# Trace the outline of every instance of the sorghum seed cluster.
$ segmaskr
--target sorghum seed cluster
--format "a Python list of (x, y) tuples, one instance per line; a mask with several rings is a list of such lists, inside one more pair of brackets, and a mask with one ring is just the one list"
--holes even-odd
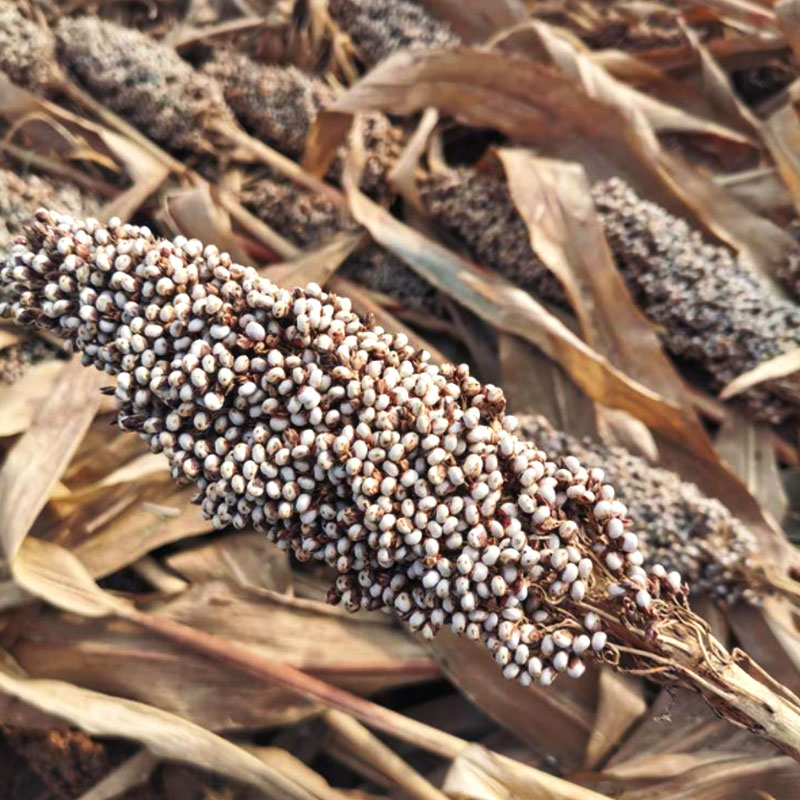
[(462, 42), (447, 24), (434, 18), (422, 6), (410, 0), (393, 0), (389, 3), (384, 0), (328, 0), (329, 12), (340, 28), (350, 36), (360, 55), (369, 65), (375, 64), (399, 49), (422, 49), (456, 47)]
[(294, 67), (266, 66), (253, 61), (245, 55), (220, 50), (203, 68), (203, 72), (213, 77), (223, 89), (225, 100), (241, 124), (255, 136), (290, 157), (297, 158), (302, 155), (310, 127), (322, 107), (332, 101), (334, 94), (322, 81), (313, 78)]
[(55, 43), (51, 32), (27, 18), (13, 2), (0, 3), (0, 72), (4, 73), (17, 85), (35, 91), (39, 91), (49, 88), (58, 83), (59, 76), (55, 59)]
[[(663, 343), (673, 355), (703, 367), (718, 389), (758, 364), (800, 346), (800, 306), (771, 293), (727, 248), (707, 243), (697, 231), (656, 204), (641, 199), (622, 180), (614, 179), (595, 185), (593, 194), (606, 236), (625, 279), (645, 314), (662, 328)], [(768, 381), (742, 395), (751, 414), (777, 424), (796, 413), (800, 390), (800, 381), (791, 377)]]
[(85, 213), (94, 214), (99, 213), (100, 206), (94, 199), (80, 190), (73, 184), (57, 178), (44, 178), (31, 172), (22, 177), (13, 170), (5, 167), (0, 163), (0, 252), (6, 250), (11, 246), (13, 238), (23, 232), (24, 226), (28, 224), (32, 215), (37, 208), (45, 206), (63, 212), (76, 213), (82, 209)]
[(198, 73), (171, 48), (158, 42), (141, 32), (90, 16), (75, 18), (63, 18), (55, 28), (60, 59), (75, 78), (100, 101), (168, 149), (179, 151), (204, 152), (208, 146), (209, 127), (212, 121), (232, 119), (220, 86), (209, 76)]
[[(308, 134), (321, 109), (335, 99), (335, 93), (320, 80), (293, 67), (267, 66), (258, 63), (244, 55), (224, 52), (216, 53), (215, 58), (204, 66), (204, 71), (218, 81), (223, 88), (225, 99), (241, 125), (255, 136), (289, 157), (297, 159), (303, 154)], [(361, 116), (360, 132), (365, 159), (360, 183), (362, 190), (375, 197), (384, 198), (388, 196), (387, 175), (402, 150), (403, 142), (402, 131), (391, 123), (384, 114), (371, 113)], [(343, 147), (331, 170), (334, 181), (340, 176), (347, 149)]]
[(580, 440), (554, 429), (541, 417), (520, 416), (520, 433), (553, 457), (575, 455), (588, 465), (601, 465), (636, 525), (646, 567), (658, 562), (681, 573), (694, 592), (706, 593), (718, 602), (731, 605), (741, 598), (757, 603), (758, 599), (746, 577), (757, 568), (755, 561), (757, 543), (751, 531), (720, 502), (704, 495), (696, 485), (682, 480), (675, 472), (655, 466), (619, 446), (607, 446), (587, 438)]
[(40, 210), (29, 232), (0, 269), (0, 282), (15, 299), (0, 308), (19, 323), (52, 330), (87, 363), (116, 376), (115, 396), (121, 428), (138, 431), (154, 451), (166, 455), (174, 478), (195, 483), (203, 512), (217, 528), (254, 526), (302, 560), (321, 559), (339, 572), (329, 597), (351, 609), (381, 609), (394, 613), (428, 638), (445, 625), (488, 646), (506, 678), (548, 685), (562, 672), (579, 677), (587, 654), (602, 657), (612, 640), (603, 618), (583, 604), (585, 600), (646, 626), (666, 617), (685, 589), (678, 574), (657, 566), (646, 574), (636, 535), (601, 468), (587, 470), (573, 454), (556, 461), (515, 434), (516, 419), (506, 415), (503, 391), (475, 380), (465, 365), (431, 365), (428, 354), (354, 314), (349, 301), (314, 285), (284, 291), (214, 248), (182, 237), (169, 241), (156, 238), (147, 228), (111, 222), (106, 226)]
[[(642, 200), (623, 182), (617, 178), (594, 185), (593, 196), (606, 237), (624, 278), (643, 311), (657, 325), (666, 349), (674, 356), (702, 367), (718, 390), (744, 372), (799, 345), (800, 306), (773, 293), (727, 248), (706, 243), (697, 231), (656, 204)], [(462, 239), (476, 259), (497, 269), (504, 276), (537, 297), (563, 306), (566, 302), (561, 286), (532, 251), (527, 229), (503, 180), (464, 167), (446, 174), (429, 176), (421, 185), (423, 201), (432, 217)], [(800, 388), (795, 377), (766, 382), (740, 395), (753, 416), (778, 424), (796, 412)]]
[[(99, 205), (72, 184), (58, 179), (47, 179), (31, 173), (22, 178), (13, 170), (0, 167), (0, 252), (5, 252), (11, 247), (14, 237), (20, 234), (36, 209), (44, 205), (63, 211), (76, 212), (81, 209), (94, 213), (99, 212)], [(47, 358), (52, 358), (60, 354), (60, 350), (35, 336), (0, 349), (0, 381), (9, 385), (22, 377), (30, 366)]]

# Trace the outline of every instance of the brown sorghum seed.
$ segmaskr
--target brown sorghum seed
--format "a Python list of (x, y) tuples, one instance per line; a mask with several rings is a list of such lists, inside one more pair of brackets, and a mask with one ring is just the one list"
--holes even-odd
[[(622, 274), (642, 310), (656, 326), (666, 349), (674, 356), (703, 368), (717, 390), (761, 363), (799, 346), (800, 306), (780, 297), (757, 279), (746, 264), (725, 247), (706, 243), (700, 234), (656, 204), (640, 199), (622, 180), (614, 179), (594, 185), (593, 196), (606, 237)], [(463, 168), (441, 175), (430, 175), (422, 184), (422, 198), (430, 215), (446, 228), (461, 237), (477, 260), (491, 267), (538, 298), (566, 305), (561, 286), (531, 249), (527, 227), (517, 211), (504, 180)], [(739, 400), (754, 417), (778, 423), (796, 414), (800, 389), (796, 376), (763, 383), (743, 393)]]
[(335, 93), (321, 81), (292, 66), (269, 66), (257, 63), (245, 55), (221, 50), (203, 68), (203, 72), (213, 77), (223, 89), (225, 99), (239, 121), (250, 133), (290, 157), (297, 158), (302, 155), (310, 127), (322, 107), (331, 102)]
[[(607, 240), (630, 289), (645, 314), (659, 326), (664, 345), (673, 355), (702, 367), (711, 376), (715, 388), (722, 388), (739, 375), (800, 345), (800, 306), (780, 297), (761, 283), (744, 262), (725, 247), (706, 243), (697, 231), (656, 204), (641, 199), (622, 180), (614, 179), (594, 185), (593, 194)], [(800, 392), (798, 379), (792, 377), (767, 381), (741, 395), (751, 414), (777, 424), (796, 413)]]

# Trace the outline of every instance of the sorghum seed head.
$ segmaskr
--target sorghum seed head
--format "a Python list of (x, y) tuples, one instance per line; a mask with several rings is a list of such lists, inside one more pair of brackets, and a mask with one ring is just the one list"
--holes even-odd
[[(311, 284), (304, 289), (283, 290), (218, 250), (181, 236), (171, 241), (156, 238), (149, 229), (113, 221), (106, 227), (39, 210), (25, 242), (19, 241), (0, 270), (0, 286), (13, 298), (4, 311), (18, 321), (55, 332), (89, 364), (117, 377), (117, 388), (139, 384), (140, 370), (184, 377), (117, 396), (118, 420), (125, 430), (137, 430), (154, 452), (164, 452), (176, 479), (196, 483), (202, 512), (217, 528), (254, 526), (302, 560), (323, 560), (339, 572), (329, 596), (347, 607), (393, 611), (427, 639), (447, 623), (471, 637), (483, 640), (509, 678), (536, 674), (541, 685), (549, 685), (560, 671), (581, 672), (572, 644), (586, 608), (568, 592), (580, 574), (571, 557), (591, 559), (595, 566), (582, 582), (590, 602), (611, 614), (639, 615), (641, 624), (657, 623), (685, 593), (682, 583), (642, 571), (635, 556), (606, 535), (593, 510), (598, 485), (583, 467), (564, 471), (538, 447), (516, 436), (517, 420), (505, 416), (505, 401), (497, 388), (480, 386), (465, 366), (431, 364), (427, 353), (357, 317), (348, 301)], [(366, 396), (392, 369), (409, 393), (402, 402), (389, 399), (390, 422), (379, 426)], [(232, 380), (227, 373), (242, 355), (251, 363), (276, 349), (281, 355), (283, 378), (252, 370)], [(402, 442), (417, 477), (412, 493), (396, 479), (386, 448)], [(184, 359), (207, 348), (213, 358), (205, 389), (196, 389), (183, 371)], [(146, 322), (150, 305), (176, 310), (176, 328), (155, 331)], [(249, 478), (248, 458), (264, 438), (270, 479)], [(502, 520), (517, 517), (526, 548), (539, 553), (524, 564)], [(447, 434), (464, 443), (433, 468), (426, 461)], [(187, 292), (166, 297), (154, 292), (156, 281), (179, 274)], [(468, 478), (461, 486), (428, 474), (429, 470), (459, 464)], [(593, 624), (592, 649), (600, 657), (609, 643), (599, 617)], [(474, 548), (460, 533), (480, 524), (487, 534)], [(103, 312), (81, 314), (110, 291), (115, 302)], [(257, 342), (242, 334), (254, 320), (264, 328), (268, 338)], [(310, 420), (310, 407), (339, 412), (330, 422)], [(540, 481), (523, 487), (520, 475), (536, 463)], [(199, 443), (219, 461), (200, 463), (191, 450)], [(326, 332), (337, 321), (345, 332), (337, 346)], [(362, 385), (361, 398), (348, 398), (346, 387), (354, 379)], [(511, 647), (527, 645), (527, 662), (521, 665)], [(566, 542), (557, 533), (566, 520), (575, 523)], [(61, 313), (45, 313), (49, 295), (55, 296)], [(199, 428), (193, 424), (198, 414), (207, 414), (212, 424)], [(316, 390), (307, 381), (316, 370), (324, 375)], [(124, 273), (105, 268), (126, 256)], [(611, 558), (618, 566), (613, 578), (603, 565)], [(624, 513), (624, 505), (611, 503), (611, 517)], [(424, 548), (425, 534), (437, 540), (438, 548)], [(65, 290), (58, 279), (65, 274), (75, 279)], [(361, 441), (367, 456), (366, 461), (353, 454)], [(518, 498), (538, 498), (528, 510)], [(421, 535), (409, 545), (408, 528)], [(77, 327), (66, 323), (75, 315), (82, 321)], [(256, 393), (238, 391), (250, 382)], [(157, 353), (153, 337), (164, 343)], [(570, 500), (568, 489), (581, 488)], [(481, 582), (473, 577), (479, 563)]]

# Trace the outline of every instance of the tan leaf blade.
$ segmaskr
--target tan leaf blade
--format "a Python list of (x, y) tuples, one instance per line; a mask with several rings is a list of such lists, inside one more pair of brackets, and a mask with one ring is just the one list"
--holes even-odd
[(87, 369), (76, 359), (63, 367), (50, 395), (39, 408), (32, 426), (12, 447), (0, 472), (0, 518), (3, 522), (0, 532), (0, 543), (7, 558), (12, 558), (49, 497), (52, 489), (61, 476), (92, 420), (100, 402), (99, 386), (104, 382), (100, 373)]
[(56, 359), (48, 359), (32, 366), (14, 385), (0, 389), (0, 437), (12, 436), (26, 431), (34, 421), (40, 405), (50, 396), (63, 368), (63, 362)]
[(112, 595), (97, 586), (82, 563), (70, 552), (56, 545), (29, 536), (22, 543), (11, 563), (12, 575), (16, 584), (27, 592), (69, 612), (90, 617), (102, 617), (115, 614), (128, 607), (127, 601)]
[[(444, 792), (473, 800), (518, 800), (522, 798), (541, 800), (604, 800), (607, 796), (573, 783), (565, 783), (540, 772), (542, 779), (538, 780), (526, 774), (522, 774), (515, 768), (478, 745), (474, 745), (464, 750), (454, 761), (447, 774), (443, 786)], [(545, 720), (538, 720), (539, 724), (546, 724)]]
[(766, 381), (789, 377), (800, 370), (800, 348), (796, 348), (760, 364), (732, 380), (720, 393), (720, 399), (728, 400), (755, 386)]
[[(497, 664), (490, 655), (468, 640), (451, 635), (445, 630), (429, 646), (441, 661), (445, 672), (463, 694), (495, 721), (511, 732), (535, 752), (555, 760), (561, 773), (569, 773), (583, 766), (585, 750), (589, 739), (595, 702), (593, 680), (590, 676), (579, 682), (561, 687), (555, 692), (537, 687), (521, 687), (516, 682), (497, 680)], [(549, 720), (546, 726), (540, 725), (543, 719)]]
[(321, 793), (311, 790), (225, 739), (175, 715), (141, 703), (88, 690), (65, 682), (19, 678), (0, 669), (0, 690), (39, 709), (60, 717), (93, 735), (124, 737), (140, 742), (158, 757), (197, 766), (256, 787), (271, 797), (293, 800), (333, 800), (342, 796), (332, 790)]

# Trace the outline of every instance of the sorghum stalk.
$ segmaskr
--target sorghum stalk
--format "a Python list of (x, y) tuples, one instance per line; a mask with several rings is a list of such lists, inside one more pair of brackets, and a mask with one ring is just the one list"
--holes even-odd
[(788, 693), (751, 678), (735, 663), (686, 605), (687, 588), (678, 574), (657, 566), (646, 574), (637, 538), (601, 469), (588, 470), (572, 455), (556, 461), (517, 436), (501, 390), (471, 378), (467, 366), (431, 365), (427, 354), (354, 314), (350, 302), (311, 284), (304, 289), (283, 290), (213, 247), (180, 237), (167, 242), (140, 226), (77, 220), (42, 210), (0, 271), (0, 284), (15, 298), (0, 308), (19, 323), (52, 330), (88, 364), (115, 376), (119, 426), (139, 433), (155, 452), (163, 452), (176, 479), (196, 484), (202, 511), (217, 528), (254, 526), (301, 560), (323, 560), (339, 572), (329, 598), (351, 609), (380, 609), (393, 613), (428, 639), (445, 625), (488, 646), (507, 679), (549, 685), (561, 671), (578, 678), (588, 655), (627, 670), (649, 669), (655, 678), (694, 687), (725, 716), (752, 728), (797, 756), (800, 751), (800, 706)]
[[(646, 315), (656, 324), (666, 349), (675, 356), (702, 368), (718, 389), (763, 362), (800, 346), (800, 306), (773, 293), (727, 248), (705, 242), (700, 234), (653, 202), (642, 200), (620, 179), (595, 183), (593, 196), (608, 243), (631, 292)], [(562, 289), (532, 250), (528, 233), (503, 180), (463, 167), (446, 174), (430, 175), (422, 184), (422, 197), (428, 211), (437, 221), (462, 238), (477, 259), (489, 265), (537, 297), (566, 305)], [(740, 398), (752, 416), (777, 424), (797, 414), (800, 403), (800, 380), (791, 377), (768, 381), (743, 393)]]

